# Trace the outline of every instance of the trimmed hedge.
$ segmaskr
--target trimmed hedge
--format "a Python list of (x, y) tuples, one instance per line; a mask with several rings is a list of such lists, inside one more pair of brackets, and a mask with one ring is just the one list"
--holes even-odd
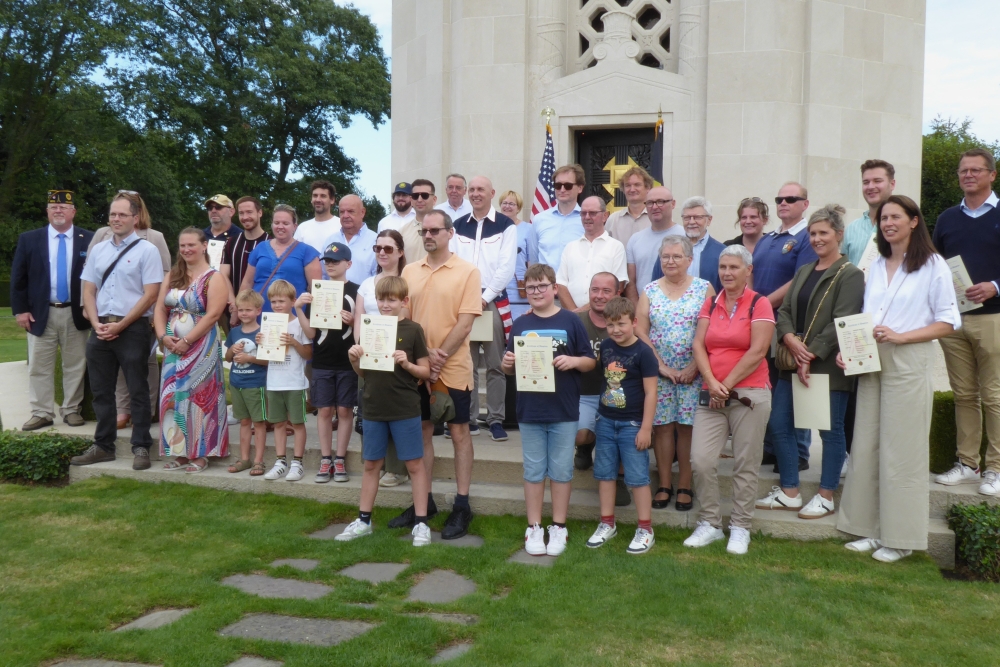
[[(930, 471), (936, 473), (943, 473), (950, 469), (957, 460), (957, 433), (953, 392), (935, 392), (929, 441), (930, 447)], [(980, 452), (980, 467), (984, 467), (983, 458), (987, 449), (988, 441), (984, 425), (982, 442)]]
[(68, 436), (54, 432), (24, 433), (14, 430), (0, 431), (0, 480), (9, 481), (48, 482), (61, 480), (67, 476), (70, 458), (80, 454), (90, 446), (92, 440)]
[(956, 504), (950, 510), (948, 516), (949, 527), (955, 532), (957, 553), (971, 571), (980, 577), (989, 581), (1000, 582), (1000, 508), (984, 502), (980, 504)]

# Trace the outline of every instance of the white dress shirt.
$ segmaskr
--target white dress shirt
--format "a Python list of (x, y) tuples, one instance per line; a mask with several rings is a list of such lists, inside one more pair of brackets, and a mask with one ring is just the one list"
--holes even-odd
[(443, 202), (435, 206), (435, 210), (441, 210), (447, 213), (451, 218), (453, 222), (466, 215), (472, 213), (472, 208), (470, 203), (467, 199), (463, 199), (461, 204), (457, 209), (452, 207), (450, 203), (447, 199)]
[(48, 228), (48, 241), (50, 276), (50, 290), (49, 303), (58, 303), (57, 290), (57, 280), (59, 237), (60, 233), (65, 234), (66, 254), (66, 269), (67, 283), (71, 291), (73, 254), (74, 226), (70, 226), (66, 232), (59, 232), (50, 224)]
[(973, 210), (967, 207), (964, 197), (960, 205), (961, 211), (972, 218), (978, 218), (990, 211), (991, 209), (996, 208), (1000, 200), (996, 194), (997, 193), (991, 191), (990, 195), (980, 206)]
[(513, 223), (501, 233), (482, 237), (484, 222), (496, 222), (496, 212), (492, 205), (482, 220), (477, 220), (474, 214), (470, 214), (469, 221), (464, 225), (476, 224), (476, 238), (472, 239), (457, 233), (453, 236), (448, 247), (461, 258), (475, 265), (480, 271), (482, 294), (483, 300), (490, 304), (507, 287), (514, 275), (518, 243), (517, 226)]
[(915, 273), (907, 273), (904, 266), (899, 266), (890, 283), (887, 279), (886, 257), (880, 256), (871, 264), (866, 285), (863, 312), (872, 314), (874, 326), (883, 325), (898, 333), (904, 333), (925, 327), (936, 322), (950, 323), (957, 331), (961, 326), (961, 317), (958, 309), (951, 271), (944, 259), (936, 253)]
[(387, 215), (380, 220), (377, 226), (377, 233), (387, 230), (398, 230), (408, 221), (415, 219), (415, 209), (411, 206), (406, 214), (401, 215), (393, 208), (392, 212)]
[(606, 231), (592, 241), (583, 236), (567, 244), (561, 257), (557, 274), (557, 284), (562, 285), (568, 289), (575, 304), (581, 306), (589, 302), (589, 290), (592, 277), (599, 272), (609, 272), (614, 274), (620, 282), (626, 282), (628, 278), (625, 246)]

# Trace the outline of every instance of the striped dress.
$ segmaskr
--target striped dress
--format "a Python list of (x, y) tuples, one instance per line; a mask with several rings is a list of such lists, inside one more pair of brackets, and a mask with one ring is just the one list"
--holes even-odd
[[(191, 459), (209, 456), (228, 457), (228, 428), (222, 351), (217, 327), (213, 327), (182, 355), (167, 353), (163, 362), (160, 399), (161, 430), (160, 453), (165, 456), (182, 456)], [(210, 269), (193, 281), (186, 290), (171, 290), (165, 298), (168, 309), (167, 335), (184, 335), (206, 315), (209, 280), (216, 271)]]

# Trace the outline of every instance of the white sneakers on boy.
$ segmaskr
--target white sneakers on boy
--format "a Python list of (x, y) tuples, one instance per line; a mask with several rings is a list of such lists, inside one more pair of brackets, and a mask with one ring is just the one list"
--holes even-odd
[(565, 550), (568, 537), (568, 532), (567, 528), (554, 525), (550, 525), (547, 529), (549, 534), (549, 539), (546, 551), (547, 555), (552, 556), (560, 556)]
[(342, 542), (349, 541), (372, 534), (373, 530), (370, 524), (366, 523), (359, 518), (348, 525), (341, 534), (337, 535), (334, 539)]
[(270, 481), (276, 480), (285, 475), (288, 470), (287, 464), (285, 460), (279, 457), (275, 462), (271, 470), (264, 475), (264, 479)]
[(586, 541), (586, 546), (590, 548), (599, 548), (616, 535), (616, 527), (600, 521), (592, 536)]
[(636, 531), (634, 536), (627, 549), (628, 554), (638, 555), (646, 553), (651, 549), (655, 542), (654, 534), (652, 532), (640, 527)]
[(727, 552), (736, 555), (742, 555), (747, 553), (749, 544), (751, 540), (750, 533), (748, 529), (732, 526), (730, 526), (730, 538), (727, 547)]
[(293, 460), (285, 481), (293, 482), (301, 480), (304, 476), (304, 469), (301, 461)]
[(766, 496), (756, 501), (755, 506), (756, 509), (770, 510), (780, 510), (795, 511), (801, 509), (803, 505), (802, 497), (801, 495), (794, 497), (787, 496), (779, 486), (773, 486), (770, 493)]
[(984, 473), (983, 483), (979, 486), (978, 493), (982, 495), (993, 496), (997, 496), (1000, 491), (1000, 476), (997, 472), (988, 470)]
[(872, 557), (880, 562), (893, 563), (898, 561), (912, 554), (912, 550), (895, 549), (887, 547), (883, 547), (874, 552)]
[(538, 556), (546, 555), (546, 548), (544, 540), (544, 531), (538, 524), (534, 524), (526, 529), (525, 536), (525, 550), (529, 555)]
[(412, 538), (412, 545), (415, 547), (420, 547), (425, 546), (431, 543), (431, 530), (426, 524), (421, 522), (416, 524), (411, 532)]
[(867, 553), (881, 548), (882, 545), (875, 538), (864, 538), (850, 542), (845, 545), (845, 548), (852, 551), (863, 553)]
[(934, 481), (939, 484), (950, 486), (966, 483), (978, 483), (980, 480), (980, 472), (978, 468), (971, 468), (958, 461), (953, 468), (947, 472), (936, 476)]
[(823, 498), (820, 494), (816, 494), (798, 513), (798, 517), (804, 519), (818, 519), (835, 513), (835, 501)]
[(721, 528), (716, 528), (706, 521), (698, 521), (695, 531), (682, 543), (687, 547), (698, 548), (706, 546), (714, 542), (724, 539), (725, 535)]

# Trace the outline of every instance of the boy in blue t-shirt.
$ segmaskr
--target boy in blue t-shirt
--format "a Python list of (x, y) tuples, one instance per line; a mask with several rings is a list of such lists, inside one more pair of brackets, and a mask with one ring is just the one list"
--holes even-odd
[[(224, 359), (231, 363), (229, 378), (233, 416), (240, 421), (240, 459), (228, 468), (229, 473), (237, 473), (250, 468), (250, 476), (259, 476), (265, 473), (264, 461), (267, 422), (266, 399), (267, 361), (256, 359), (257, 346), (255, 340), (260, 328), (257, 320), (260, 315), (264, 301), (262, 295), (250, 288), (240, 292), (235, 299), (236, 309), (241, 325), (230, 330), (226, 340), (227, 351)], [(254, 462), (250, 462), (250, 443), (252, 435), (255, 443)]]
[[(558, 556), (565, 550), (568, 533), (566, 526), (572, 479), (581, 385), (581, 374), (594, 368), (596, 363), (586, 330), (575, 313), (561, 309), (554, 304), (556, 276), (552, 268), (544, 264), (534, 264), (525, 272), (525, 286), (532, 313), (521, 316), (513, 324), (502, 366), (505, 374), (515, 374), (514, 337), (548, 337), (552, 339), (555, 392), (518, 392), (516, 411), (521, 433), (528, 526), (525, 536), (525, 549), (528, 554)], [(548, 527), (549, 541), (546, 546), (541, 526), (545, 477), (549, 477), (552, 501), (553, 525)]]
[(599, 485), (601, 520), (594, 534), (587, 542), (588, 547), (597, 549), (616, 534), (614, 513), (617, 475), (620, 464), (624, 469), (625, 484), (632, 489), (638, 517), (638, 528), (626, 552), (632, 554), (647, 553), (655, 543), (651, 523), (652, 496), (649, 486), (649, 453), (657, 396), (658, 362), (653, 350), (635, 335), (636, 316), (634, 304), (626, 298), (616, 297), (607, 303), (604, 312), (609, 338), (601, 343), (599, 363), (603, 371), (603, 386), (599, 401), (593, 474)]

